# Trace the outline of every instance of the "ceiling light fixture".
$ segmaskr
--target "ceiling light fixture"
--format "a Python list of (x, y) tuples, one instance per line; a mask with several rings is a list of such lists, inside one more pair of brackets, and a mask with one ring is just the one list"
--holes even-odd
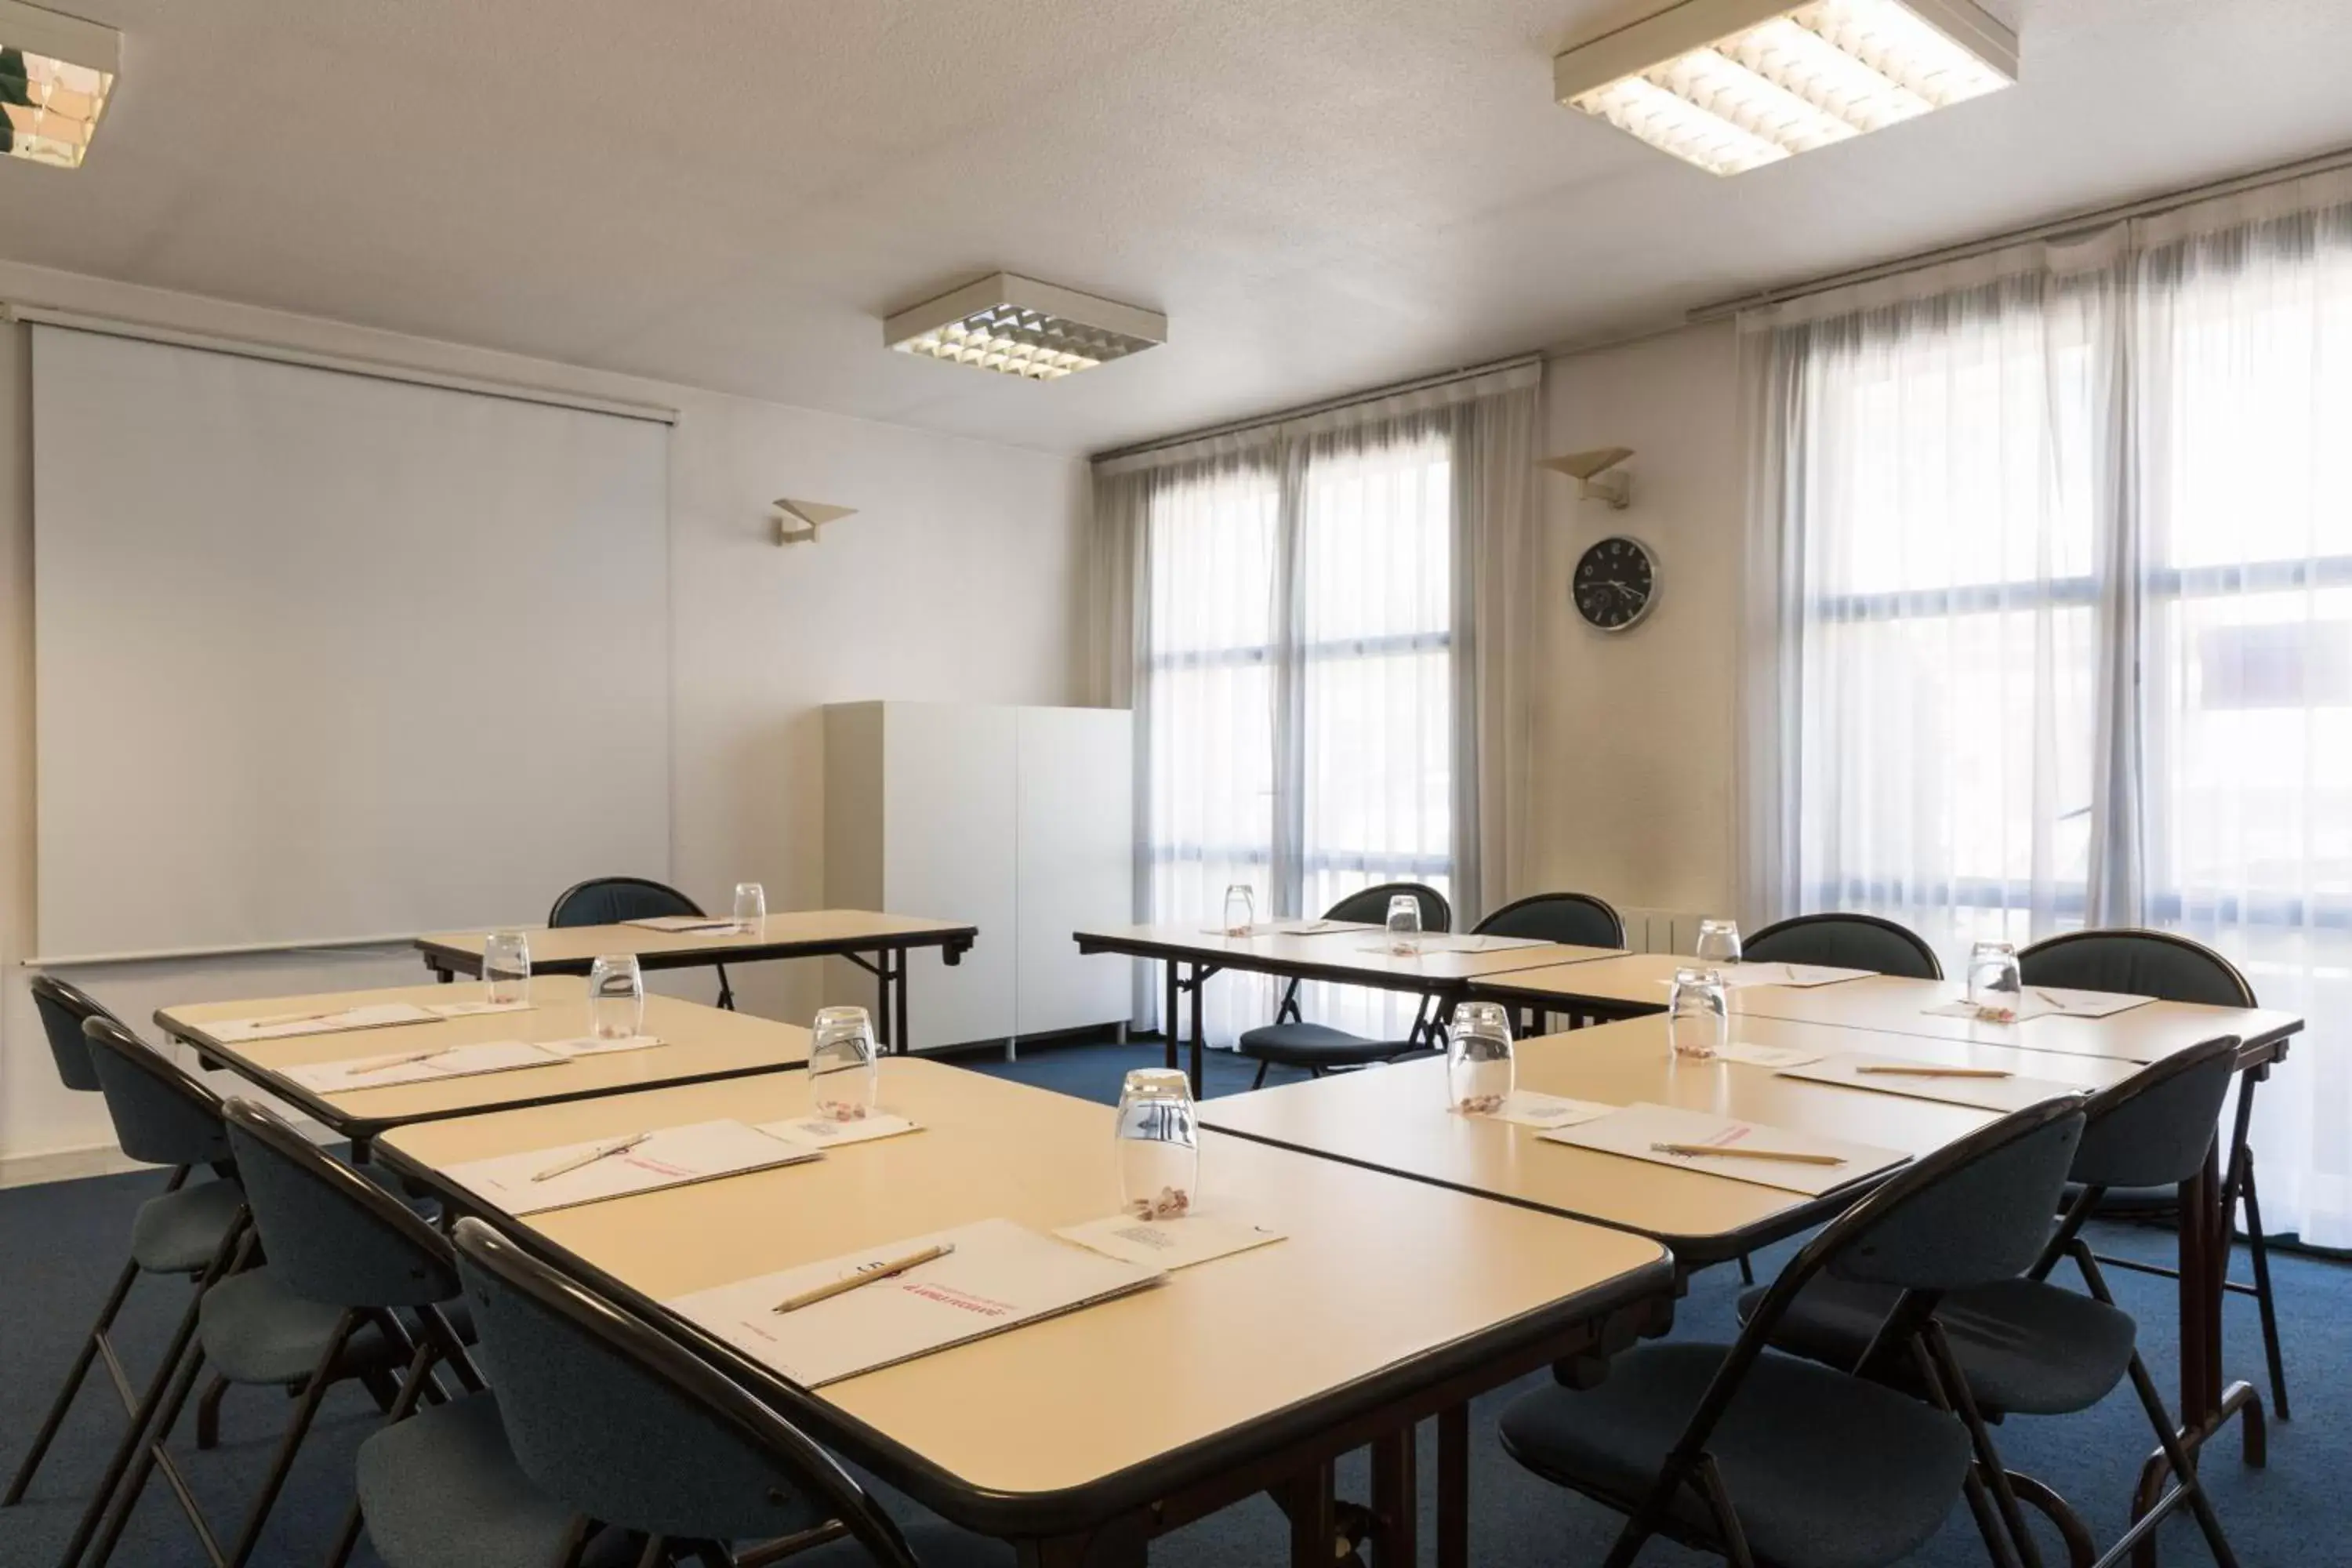
[(68, 169), (79, 167), (111, 91), (120, 63), (121, 34), (113, 28), (11, 0), (0, 0), (0, 153)]
[(1007, 273), (998, 273), (891, 316), (885, 321), (884, 342), (897, 352), (927, 356), (1034, 380), (1054, 380), (1166, 342), (1167, 319), (1160, 314)]
[(1570, 47), (1554, 58), (1557, 100), (1616, 126), (1652, 145), (1719, 175), (1733, 174), (1927, 113), (2013, 84), (2018, 64), (2016, 34), (1969, 0), (1817, 0), (1792, 7), (1787, 0), (1682, 0), (1681, 4)]

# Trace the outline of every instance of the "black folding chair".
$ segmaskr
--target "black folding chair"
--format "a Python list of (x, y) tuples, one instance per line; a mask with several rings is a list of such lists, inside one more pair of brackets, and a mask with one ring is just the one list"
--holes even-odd
[[(1244, 1032), (1237, 1042), (1237, 1053), (1261, 1063), (1251, 1088), (1261, 1088), (1271, 1065), (1306, 1068), (1314, 1078), (1334, 1069), (1374, 1065), (1430, 1047), (1438, 1028), (1434, 1006), (1424, 1001), (1405, 1040), (1374, 1040), (1328, 1026), (1305, 1022), (1298, 1002), (1301, 982), (1293, 979), (1286, 988), (1274, 1023)], [(1447, 900), (1433, 889), (1418, 883), (1384, 883), (1348, 895), (1328, 907), (1324, 920), (1375, 924), (1384, 923), (1391, 897), (1408, 894), (1417, 900), (1423, 931), (1445, 932), (1451, 930), (1452, 910)]]
[[(705, 910), (681, 891), (656, 880), (631, 876), (613, 876), (586, 879), (564, 890), (552, 904), (547, 923), (551, 928), (614, 924), (635, 920), (677, 917), (707, 918)], [(731, 984), (723, 964), (714, 964), (721, 989), (716, 1005), (730, 1010), (735, 1006)]]
[[(1972, 1452), (1967, 1385), (1957, 1377), (1933, 1309), (1947, 1292), (2014, 1277), (2034, 1263), (2084, 1127), (2079, 1104), (2061, 1099), (2011, 1115), (1904, 1168), (1822, 1230), (1764, 1292), (1742, 1334), (1731, 1346), (1675, 1342), (1645, 1345), (1612, 1361), (1602, 1382), (1587, 1391), (1559, 1385), (1522, 1395), (1501, 1416), (1504, 1448), (1532, 1471), (1627, 1514), (1606, 1563), (1625, 1568), (1654, 1533), (1723, 1556), (1739, 1568), (1884, 1568), (1906, 1557), (1941, 1528), (1955, 1501), (1965, 1497), (1996, 1564), (2013, 1565), (2012, 1500), (1999, 1471), (1981, 1473)], [(1871, 1355), (1909, 1362), (1927, 1384), (1949, 1391), (1954, 1408), (1939, 1408), (1877, 1383), (1767, 1349), (1784, 1315), (1810, 1283), (1822, 1276), (1891, 1287), (1898, 1295)]]
[(1942, 964), (1932, 948), (1910, 928), (1875, 915), (1846, 912), (1819, 912), (1801, 915), (1771, 924), (1751, 934), (1743, 945), (1743, 956), (1750, 961), (1855, 969), (1907, 978), (1942, 980)]

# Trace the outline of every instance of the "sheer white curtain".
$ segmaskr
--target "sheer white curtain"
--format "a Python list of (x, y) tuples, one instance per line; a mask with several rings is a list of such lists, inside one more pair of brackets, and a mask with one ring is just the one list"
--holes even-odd
[[(1350, 891), (1390, 879), (1427, 882), (1472, 914), (1483, 863), (1508, 858), (1526, 727), (1519, 685), (1487, 673), (1523, 656), (1530, 579), (1517, 565), (1532, 548), (1532, 486), (1540, 367), (1531, 365), (1097, 468), (1096, 598), (1124, 596), (1129, 609), (1099, 609), (1097, 656), (1103, 700), (1129, 700), (1139, 716), (1140, 919), (1181, 925), (1216, 924), (1228, 884), (1249, 884), (1262, 918), (1317, 913)], [(1307, 1017), (1368, 1034), (1402, 1035), (1413, 1012), (1412, 1000), (1356, 988), (1314, 985), (1301, 997)], [(1274, 1016), (1274, 984), (1230, 972), (1210, 984), (1203, 1016), (1210, 1040), (1220, 1045)], [(1156, 1016), (1157, 997), (1139, 994), (1138, 1017)]]
[(2021, 250), (1812, 301), (1748, 322), (1750, 659), (1741, 746), (1743, 915), (1753, 920), (1830, 907), (1875, 910), (1915, 925), (1953, 957), (1978, 936), (2026, 941), (2086, 923), (2164, 926), (2214, 943), (2244, 967), (2265, 1004), (2301, 1011), (2311, 1026), (2256, 1107), (2267, 1226), (2325, 1246), (2352, 1245), (2352, 1079), (2338, 1018), (2352, 995), (2352, 503), (2341, 434), (2352, 428), (2352, 186), (2336, 176), (2145, 221), (2063, 251)]

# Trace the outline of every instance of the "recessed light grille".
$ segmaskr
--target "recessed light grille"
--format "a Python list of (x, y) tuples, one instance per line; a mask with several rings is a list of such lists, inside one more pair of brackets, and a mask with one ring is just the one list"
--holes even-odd
[(1164, 316), (1009, 274), (998, 274), (888, 318), (884, 339), (891, 349), (1034, 380), (1049, 381), (1153, 347), (1167, 339)]
[(120, 35), (112, 29), (10, 0), (0, 0), (0, 153), (68, 169), (79, 168), (110, 93), (119, 67)]

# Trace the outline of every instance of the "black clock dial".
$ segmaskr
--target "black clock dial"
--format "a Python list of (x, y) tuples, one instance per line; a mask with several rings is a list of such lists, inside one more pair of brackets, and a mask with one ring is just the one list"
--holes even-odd
[(1607, 631), (1625, 630), (1641, 619), (1651, 606), (1655, 589), (1655, 565), (1648, 551), (1636, 541), (1621, 536), (1602, 540), (1587, 550), (1579, 560), (1571, 581), (1571, 596), (1578, 612), (1591, 626)]

